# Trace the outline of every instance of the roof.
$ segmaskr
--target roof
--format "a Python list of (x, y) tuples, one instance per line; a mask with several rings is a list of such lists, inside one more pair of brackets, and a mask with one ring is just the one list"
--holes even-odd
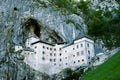
[(37, 41), (30, 44), (33, 45), (39, 43), (39, 42), (47, 44), (51, 46), (55, 46), (52, 44), (44, 41), (38, 40), (40, 41)]
[(28, 47), (22, 49), (25, 51), (35, 52), (34, 51), (34, 50)]
[(87, 38), (93, 40), (93, 38), (88, 35), (81, 35), (83, 36), (78, 36), (74, 41), (84, 38)]
[(67, 42), (57, 42), (57, 44), (67, 44)]

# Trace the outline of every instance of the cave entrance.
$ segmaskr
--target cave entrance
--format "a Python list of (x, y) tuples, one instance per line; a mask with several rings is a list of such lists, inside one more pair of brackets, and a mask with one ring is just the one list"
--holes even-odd
[(35, 36), (40, 37), (40, 24), (39, 26), (38, 21), (32, 18), (28, 19), (25, 23), (26, 30), (29, 31), (29, 35), (33, 36), (31, 35), (37, 35)]

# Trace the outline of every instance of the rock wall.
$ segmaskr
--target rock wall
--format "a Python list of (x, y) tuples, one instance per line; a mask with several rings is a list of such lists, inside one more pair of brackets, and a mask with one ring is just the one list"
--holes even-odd
[[(72, 42), (75, 38), (82, 35), (87, 34), (87, 27), (82, 17), (79, 16), (75, 14), (62, 14), (60, 10), (51, 5), (50, 4), (48, 0), (5, 0), (0, 0), (0, 45), (0, 79), (3, 80), (38, 80), (34, 78), (46, 78), (47, 75), (43, 74), (39, 72), (37, 73), (22, 61), (25, 59), (21, 57), (20, 52), (16, 53), (14, 51), (14, 46), (17, 45), (21, 45), (25, 50), (25, 42), (29, 35), (29, 31), (26, 27), (27, 25), (32, 24), (35, 20), (38, 25), (39, 25), (40, 31), (40, 35), (37, 35), (41, 38), (39, 39), (50, 42), (55, 42), (53, 43), (64, 41)], [(35, 19), (28, 24), (25, 22), (27, 22), (31, 19)], [(37, 79), (40, 80), (48, 80), (51, 78), (47, 77), (47, 79)]]

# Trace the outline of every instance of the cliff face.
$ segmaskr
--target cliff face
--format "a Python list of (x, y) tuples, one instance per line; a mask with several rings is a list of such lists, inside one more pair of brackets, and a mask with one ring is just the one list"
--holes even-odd
[[(71, 41), (80, 34), (86, 34), (87, 30), (86, 31), (86, 26), (83, 21), (81, 17), (74, 14), (70, 15), (64, 15), (58, 10), (57, 10), (52, 6), (44, 7), (44, 4), (36, 1), (28, 0), (2, 0), (4, 1), (0, 1), (0, 42), (0, 79), (5, 80), (9, 79), (16, 80), (37, 80), (38, 77), (38, 80), (44, 79), (43, 80), (51, 79), (45, 74), (41, 74), (40, 72), (36, 72), (23, 62), (24, 57), (20, 55), (20, 52), (14, 52), (14, 46), (16, 45), (20, 45), (24, 47), (25, 49), (25, 43), (26, 39), (29, 37), (30, 29), (31, 24), (34, 28), (34, 31), (37, 36), (42, 40), (49, 42), (54, 42), (54, 43), (58, 42), (67, 41)], [(67, 23), (68, 20), (73, 20), (73, 22), (69, 22)], [(76, 29), (75, 25), (81, 30)], [(46, 2), (46, 5), (48, 5), (48, 2)]]
[(25, 49), (25, 44), (24, 44), (26, 40), (29, 36), (30, 31), (30, 27), (28, 27), (32, 25), (34, 27), (34, 31), (37, 36), (42, 40), (47, 41), (52, 43), (53, 41), (54, 43), (59, 42), (66, 41), (70, 42), (76, 38), (77, 37), (82, 35), (87, 34), (87, 27), (82, 17), (75, 14), (62, 14), (62, 13), (58, 8), (57, 10), (54, 6), (50, 5), (49, 1), (35, 0), (1, 0), (0, 3), (0, 46), (0, 79), (4, 80), (8, 79), (19, 80), (37, 80), (35, 76), (40, 75), (40, 77), (38, 77), (38, 79), (39, 80), (39, 78), (46, 78), (47, 75), (44, 75), (39, 72), (37, 72), (37, 73), (33, 70), (27, 65), (23, 62), (24, 57), (20, 55), (20, 52), (15, 53), (14, 50), (14, 46), (16, 45), (20, 45), (24, 47)]

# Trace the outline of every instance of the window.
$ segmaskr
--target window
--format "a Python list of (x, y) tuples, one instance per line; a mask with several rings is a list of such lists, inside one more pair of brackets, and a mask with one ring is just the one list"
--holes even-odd
[(77, 52), (77, 56), (79, 56), (79, 52)]
[(77, 61), (80, 62), (80, 60)]
[(81, 55), (84, 55), (84, 51), (81, 51)]
[(54, 48), (54, 51), (56, 51), (56, 48)]
[(83, 47), (83, 44), (81, 44), (81, 47)]
[(56, 64), (57, 63), (53, 64), (56, 65)]
[(56, 60), (57, 59), (54, 59), (54, 63)]
[(75, 55), (72, 56), (75, 57)]
[(90, 59), (90, 56), (88, 56), (88, 59)]
[(74, 65), (76, 63), (74, 60)]
[(44, 50), (42, 53), (45, 54)]
[(84, 59), (81, 60), (84, 61)]
[(89, 47), (89, 44), (86, 45)]
[(49, 49), (49, 47), (46, 48)]
[(52, 50), (52, 48), (49, 49)]
[(67, 57), (64, 58), (67, 59)]
[(67, 64), (68, 63), (64, 64), (67, 65)]
[(62, 61), (62, 59), (59, 60)]
[(56, 56), (56, 53), (54, 53), (54, 56)]
[(73, 49), (74, 51), (74, 48)]
[(50, 53), (50, 56), (52, 56), (52, 53)]
[(45, 60), (44, 56), (43, 58), (42, 56), (42, 60)]
[(92, 62), (89, 62), (89, 66), (91, 63)]
[(61, 50), (61, 49), (62, 48), (58, 49)]
[(63, 55), (61, 54), (60, 52), (59, 56)]
[(90, 54), (90, 51), (88, 49), (88, 54)]
[(45, 46), (42, 47), (45, 48)]
[(77, 48), (79, 48), (79, 45), (77, 45)]
[(67, 52), (66, 49), (65, 52)]
[(38, 46), (35, 46), (35, 50), (37, 47)]
[(52, 59), (50, 59), (50, 62), (52, 62)]

